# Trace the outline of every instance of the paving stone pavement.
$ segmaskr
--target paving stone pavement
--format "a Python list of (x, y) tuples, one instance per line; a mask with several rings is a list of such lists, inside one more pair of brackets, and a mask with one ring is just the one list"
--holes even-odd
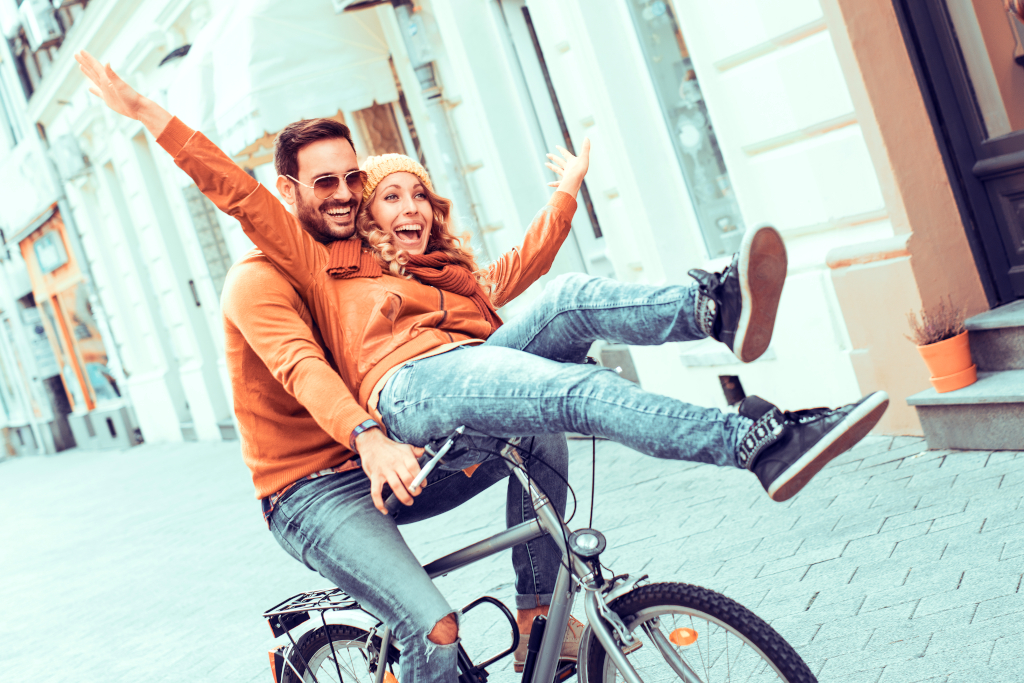
[[(848, 683), (994, 683), (1024, 680), (1024, 452), (927, 451), (921, 439), (872, 437), (825, 468), (801, 494), (783, 504), (770, 502), (754, 478), (743, 472), (646, 458), (610, 442), (599, 442), (594, 525), (607, 533), (610, 549), (603, 558), (614, 570), (703, 585), (738, 600), (774, 625), (796, 648), (821, 680)], [(0, 680), (13, 682), (270, 681), (266, 652), (275, 644), (260, 612), (292, 594), (328, 585), (279, 549), (263, 524), (237, 444), (144, 445), (127, 451), (81, 452), (13, 459), (0, 464)], [(405, 527), (412, 549), (425, 561), (500, 529), (504, 493), (495, 489), (447, 515)], [(508, 552), (438, 580), (455, 607), (486, 593), (511, 602), (513, 591)], [(504, 627), (479, 612), (467, 617), (462, 630), (472, 654), (500, 649)], [(572, 441), (572, 481), (582, 505), (574, 526), (585, 526), (590, 486), (590, 441)], [(493, 682), (515, 680), (507, 660), (492, 671)]]

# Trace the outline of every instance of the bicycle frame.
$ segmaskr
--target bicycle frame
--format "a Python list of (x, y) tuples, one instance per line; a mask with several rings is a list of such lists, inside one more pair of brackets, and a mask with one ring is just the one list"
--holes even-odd
[[(537, 515), (536, 519), (510, 528), (424, 565), (425, 570), (431, 578), (436, 578), (502, 551), (545, 535), (550, 535), (561, 551), (563, 560), (557, 576), (541, 646), (531, 680), (522, 683), (550, 682), (554, 679), (562, 643), (576, 592), (581, 588), (585, 591), (585, 611), (590, 627), (612, 661), (629, 683), (643, 683), (616, 643), (607, 615), (617, 618), (605, 608), (605, 600), (589, 566), (569, 551), (564, 542), (571, 532), (543, 494), (532, 482), (523, 469), (523, 462), (513, 441), (500, 451), (512, 474), (530, 494)], [(383, 648), (375, 675), (375, 683), (383, 683), (388, 648), (392, 646), (390, 628), (386, 627), (382, 635)]]

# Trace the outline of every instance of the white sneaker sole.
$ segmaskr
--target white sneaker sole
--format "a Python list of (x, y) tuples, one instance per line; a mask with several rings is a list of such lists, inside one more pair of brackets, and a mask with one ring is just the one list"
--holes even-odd
[(771, 340), (778, 307), (788, 268), (788, 261), (783, 240), (777, 229), (767, 225), (761, 225), (747, 232), (741, 244), (739, 254), (739, 279), (743, 304), (733, 344), (734, 353), (741, 362), (750, 362), (760, 357), (766, 350)]
[(798, 492), (830, 461), (851, 448), (867, 435), (880, 419), (888, 406), (889, 398), (885, 391), (877, 391), (867, 397), (845, 418), (828, 432), (806, 453), (798, 460), (791, 464), (772, 484), (768, 489), (768, 494), (771, 499), (779, 502), (787, 500)]

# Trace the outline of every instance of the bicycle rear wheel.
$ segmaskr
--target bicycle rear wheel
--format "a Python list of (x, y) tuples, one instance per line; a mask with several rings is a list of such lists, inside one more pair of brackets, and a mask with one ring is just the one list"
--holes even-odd
[[(339, 683), (338, 671), (341, 670), (342, 681), (372, 682), (374, 678), (369, 669), (369, 652), (367, 648), (368, 631), (347, 625), (329, 624), (326, 629), (321, 627), (306, 633), (297, 641), (296, 646), (302, 657), (292, 651), (291, 660), (294, 671), (286, 662), (281, 683), (310, 683), (314, 680), (308, 670), (312, 670), (318, 683)], [(337, 654), (337, 666), (334, 662)], [(301, 676), (296, 677), (296, 670)]]
[[(631, 634), (642, 642), (641, 647), (630, 653), (628, 659), (645, 683), (656, 681), (698, 681), (705, 683), (740, 681), (755, 683), (781, 680), (787, 683), (816, 683), (816, 678), (794, 649), (768, 624), (737, 602), (707, 589), (682, 583), (663, 583), (643, 586), (615, 600), (609, 607), (620, 616)], [(610, 683), (623, 680), (592, 633), (587, 646), (587, 683)], [(686, 678), (686, 666), (695, 674), (697, 678)]]

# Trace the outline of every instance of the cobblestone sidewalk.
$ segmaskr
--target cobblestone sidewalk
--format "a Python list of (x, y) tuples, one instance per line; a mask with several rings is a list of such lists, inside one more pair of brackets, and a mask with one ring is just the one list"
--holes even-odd
[[(598, 442), (595, 526), (605, 532), (611, 546), (604, 559), (614, 570), (703, 585), (735, 598), (772, 623), (797, 649), (824, 683), (1008, 682), (1024, 680), (1024, 509), (1024, 452), (927, 451), (919, 438), (871, 438), (824, 469), (802, 493), (784, 504), (772, 503), (749, 473), (646, 458), (610, 442)], [(259, 613), (294, 592), (326, 586), (324, 580), (295, 562), (276, 546), (263, 524), (236, 444), (190, 444), (16, 459), (0, 464), (0, 606), (1, 671), (4, 681), (270, 681), (266, 652), (274, 643)], [(414, 550), (425, 561), (500, 529), (504, 493), (493, 491), (446, 515), (404, 528)], [(438, 580), (455, 607), (486, 593), (509, 601), (513, 595), (507, 552)], [(586, 526), (590, 481), (590, 441), (573, 441), (571, 472), (582, 510), (572, 526)], [(472, 654), (498, 650), (505, 636), (500, 625), (470, 614), (462, 631)], [(491, 681), (514, 681), (508, 661), (495, 668)]]
[[(823, 683), (903, 683), (1018, 682), (1024, 680), (1024, 594), (1020, 591), (1024, 569), (1024, 452), (927, 451), (922, 439), (872, 437), (825, 468), (802, 493), (783, 504), (773, 503), (748, 473), (648, 459), (613, 443), (598, 444), (598, 477), (594, 526), (607, 533), (610, 549), (604, 559), (616, 572), (647, 573), (655, 580), (675, 580), (704, 586), (731, 596), (767, 620), (793, 644)], [(468, 585), (488, 585), (487, 577), (505, 576), (497, 563), (472, 581), (464, 575), (441, 580), (455, 605), (473, 598)], [(572, 469), (575, 488), (588, 504), (589, 443), (574, 443)], [(486, 517), (482, 509), (472, 519)]]

